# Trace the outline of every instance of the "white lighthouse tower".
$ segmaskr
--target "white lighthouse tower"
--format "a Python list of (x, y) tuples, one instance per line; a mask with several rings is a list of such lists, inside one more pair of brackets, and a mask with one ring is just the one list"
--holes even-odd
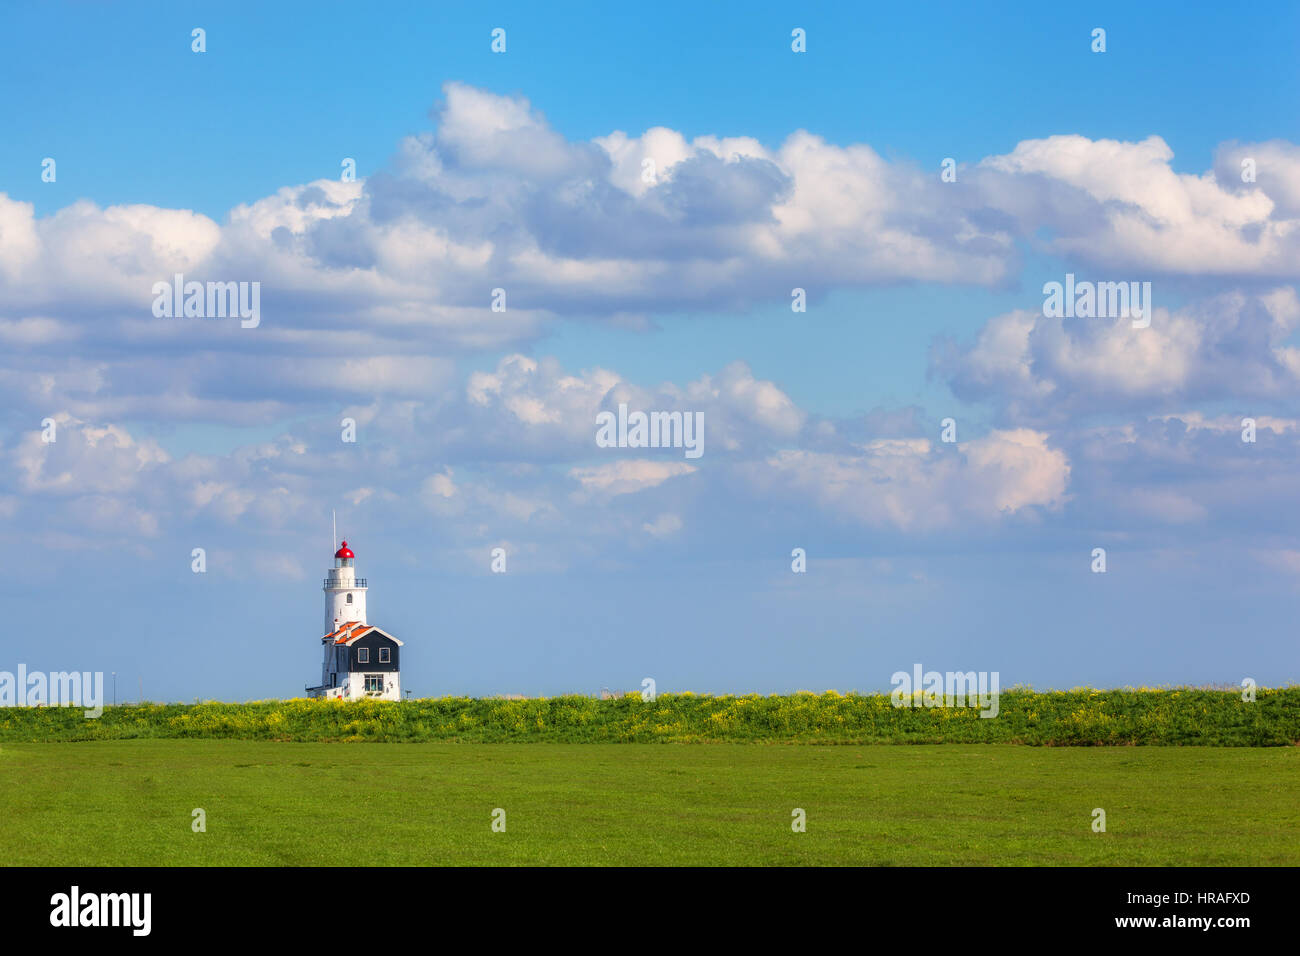
[(323, 587), (325, 594), (325, 610), (324, 633), (336, 631), (342, 624), (353, 622), (366, 623), (366, 578), (356, 578), (354, 565), (355, 555), (345, 539), (334, 557), (334, 566), (328, 570)]
[(308, 696), (350, 700), (365, 698), (397, 701), (401, 699), (400, 652), (403, 643), (383, 630), (368, 623), (366, 607), (367, 581), (356, 576), (354, 563), (355, 555), (345, 540), (334, 556), (334, 566), (328, 570), (323, 586), (325, 597), (325, 614), (321, 684), (306, 688)]

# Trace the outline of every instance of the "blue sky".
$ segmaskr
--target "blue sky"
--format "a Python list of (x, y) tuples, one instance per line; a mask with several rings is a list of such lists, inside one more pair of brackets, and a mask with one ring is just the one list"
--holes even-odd
[[(1185, 4), (882, 8), (851, 5), (484, 6), (143, 4), (18, 6), (0, 43), (0, 390), (4, 399), (0, 542), (23, 559), (0, 587), (27, 643), (9, 648), (32, 668), (116, 670), (123, 687), (166, 699), (290, 696), (313, 678), (331, 509), (371, 583), (370, 619), (406, 640), (405, 685), (421, 694), (554, 693), (640, 686), (715, 692), (883, 689), (898, 668), (1000, 670), (1004, 682), (1051, 686), (1295, 681), (1300, 535), (1290, 494), (1300, 473), (1298, 380), (1300, 10), (1292, 4), (1196, 9)], [(593, 413), (619, 403), (704, 412), (707, 453), (596, 448)], [(262, 282), (262, 325), (152, 317), (150, 287), (173, 276)], [(1043, 317), (1041, 286), (1070, 272), (1098, 281), (1151, 281), (1153, 324)], [(343, 416), (361, 422), (355, 445), (338, 440)], [(510, 553), (506, 575), (487, 571), (494, 546)], [(191, 548), (208, 550), (208, 573), (190, 573)], [(1107, 574), (1089, 572), (1092, 548), (1108, 549)], [(938, 440), (944, 417), (959, 423), (955, 447)], [(506, 314), (486, 308), (494, 287), (509, 292)], [(808, 573), (790, 572), (792, 548), (808, 550)], [(358, 182), (339, 182), (342, 158), (356, 159)], [(1244, 416), (1259, 421), (1256, 443), (1239, 440)], [(507, 53), (490, 52), (492, 28), (507, 30)], [(191, 28), (207, 30), (207, 52), (190, 51)], [(808, 311), (790, 311), (794, 286), (808, 290)], [(807, 30), (807, 53), (790, 51), (792, 28)], [(41, 442), (42, 419), (59, 422), (59, 441)], [(958, 161), (957, 183), (939, 181), (944, 158)], [(638, 181), (645, 157), (659, 163), (654, 184)], [(1106, 29), (1107, 52), (1090, 51), (1093, 28)], [(43, 158), (57, 160), (57, 180), (41, 181)]]

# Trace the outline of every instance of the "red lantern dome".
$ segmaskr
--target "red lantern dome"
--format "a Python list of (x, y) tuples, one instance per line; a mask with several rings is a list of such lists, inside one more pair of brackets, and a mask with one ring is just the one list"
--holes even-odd
[(348, 546), (346, 540), (344, 540), (340, 549), (335, 553), (334, 557), (337, 559), (355, 559), (355, 554)]

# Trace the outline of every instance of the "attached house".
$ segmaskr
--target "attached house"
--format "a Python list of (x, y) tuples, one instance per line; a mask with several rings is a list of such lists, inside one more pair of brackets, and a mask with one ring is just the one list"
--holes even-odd
[(322, 638), (324, 657), (321, 687), (308, 688), (309, 696), (354, 699), (366, 697), (389, 700), (400, 700), (400, 657), (402, 642), (378, 627), (358, 622), (349, 622)]

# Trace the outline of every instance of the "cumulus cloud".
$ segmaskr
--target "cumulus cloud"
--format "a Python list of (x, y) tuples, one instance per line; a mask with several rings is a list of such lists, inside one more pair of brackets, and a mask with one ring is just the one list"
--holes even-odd
[(566, 371), (552, 358), (534, 359), (517, 353), (503, 357), (493, 371), (471, 373), (466, 389), (469, 426), (453, 430), (481, 447), (524, 448), (578, 458), (595, 453), (596, 415), (603, 411), (615, 411), (623, 403), (630, 411), (702, 413), (708, 449), (716, 445), (731, 452), (755, 448), (797, 436), (809, 418), (775, 382), (757, 379), (745, 362), (733, 362), (715, 375), (706, 375), (682, 385), (667, 382), (648, 387), (629, 382), (611, 370), (596, 368), (574, 373)]
[(890, 527), (905, 531), (930, 531), (992, 521), (1035, 508), (1059, 509), (1064, 502), (1071, 468), (1063, 451), (1049, 447), (1047, 434), (1026, 429), (998, 431), (963, 444), (951, 453), (922, 438), (877, 440), (862, 446), (855, 455), (786, 449), (761, 464), (744, 469), (749, 480), (763, 487), (782, 487), (797, 494), (806, 494), (826, 510), (853, 517), (869, 526)]
[(16, 450), (10, 460), (17, 473), (19, 490), (28, 493), (82, 495), (95, 492), (104, 493), (125, 492), (135, 487), (143, 473), (168, 461), (168, 455), (153, 440), (137, 441), (123, 428), (110, 424), (100, 427), (76, 420), (66, 413), (51, 416), (54, 426), (49, 433), (53, 440), (46, 442), (42, 431), (30, 431), (20, 436)]
[(0, 192), (0, 288), (6, 313), (11, 316), (20, 310), (60, 305), (85, 310), (104, 302), (139, 304), (147, 315), (152, 299), (151, 284), (173, 272), (195, 268), (213, 255), (221, 240), (221, 229), (213, 220), (188, 210), (174, 210), (145, 205), (125, 205), (102, 209), (82, 199), (45, 218), (35, 218), (33, 204), (16, 201)]
[[(388, 166), (365, 181), (293, 183), (214, 220), (190, 210), (77, 202), (48, 216), (0, 194), (0, 402), (32, 422), (51, 415), (62, 423), (58, 446), (12, 433), (4, 449), (12, 466), (0, 480), (0, 515), (23, 522), (26, 500), (46, 501), (49, 540), (75, 547), (112, 534), (148, 541), (190, 524), (271, 534), (318, 520), (328, 499), (405, 531), (414, 509), (462, 549), (508, 538), (528, 550), (547, 534), (554, 554), (592, 554), (602, 541), (686, 538), (711, 520), (752, 521), (748, 508), (781, 508), (831, 526), (942, 534), (1048, 522), (1068, 511), (1100, 526), (1205, 526), (1238, 508), (1229, 491), (1244, 475), (1236, 405), (1255, 415), (1261, 437), (1249, 487), (1260, 502), (1279, 502), (1298, 472), (1291, 404), (1300, 374), (1300, 304), (1291, 283), (1300, 271), (1300, 149), (1286, 142), (1225, 143), (1202, 174), (1176, 173), (1169, 144), (1050, 136), (962, 167), (958, 184), (863, 144), (839, 145), (798, 129), (778, 143), (655, 129), (570, 140), (526, 99), (450, 83), (432, 114), (432, 128), (403, 139)], [(934, 425), (920, 408), (880, 409), (861, 419), (830, 419), (801, 408), (788, 388), (738, 361), (687, 381), (637, 382), (610, 368), (569, 368), (533, 352), (548, 324), (561, 316), (629, 325), (652, 313), (716, 311), (787, 302), (794, 286), (817, 296), (879, 283), (932, 282), (1009, 287), (1025, 245), (1104, 272), (1095, 279), (1229, 279), (1242, 287), (1175, 309), (1159, 303), (1149, 329), (1103, 320), (1046, 319), (1037, 308), (991, 318), (972, 343), (938, 342), (931, 366), (961, 399), (990, 405), (997, 428), (952, 447), (934, 443)], [(179, 272), (188, 279), (261, 281), (262, 325), (153, 318), (152, 285)], [(703, 414), (705, 458), (595, 447), (596, 415), (619, 407)], [(284, 426), (282, 438), (245, 443), (229, 454), (169, 455), (140, 423)], [(361, 442), (339, 442), (340, 417), (357, 419)], [(498, 288), (507, 308), (490, 308)]]
[[(53, 547), (145, 546), (204, 527), (203, 540), (220, 539), (222, 528), (260, 542), (300, 537), (302, 527), (328, 524), (329, 507), (342, 507), (372, 530), (399, 538), (421, 525), (448, 554), (475, 553), (506, 537), (557, 567), (604, 554), (620, 555), (640, 541), (735, 533), (761, 515), (781, 514), (799, 528), (925, 536), (933, 542), (949, 536), (1064, 533), (1069, 528), (1093, 528), (1098, 541), (1186, 529), (1257, 528), (1286, 549), (1297, 519), (1287, 517), (1300, 465), (1300, 428), (1294, 418), (1262, 414), (1256, 419), (1257, 444), (1242, 443), (1239, 417), (1183, 408), (1113, 424), (1088, 425), (1082, 417), (1050, 427), (1007, 426), (948, 445), (934, 440), (935, 426), (914, 408), (845, 420), (810, 419), (779, 389), (735, 365), (691, 382), (643, 388), (608, 370), (571, 372), (552, 360), (507, 356), (491, 371), (469, 376), (457, 398), (395, 414), (382, 402), (368, 408), (361, 443), (343, 444), (332, 420), (295, 426), (279, 439), (242, 445), (229, 454), (171, 455), (120, 425), (93, 425), (63, 417), (55, 446), (26, 433), (5, 451), (15, 466), (0, 479), (0, 502), (25, 502), (9, 511), (19, 526), (40, 515), (38, 539)], [(593, 413), (619, 396), (655, 401), (691, 395), (706, 403), (706, 422), (725, 436), (696, 461), (634, 449), (596, 449)]]
[[(449, 387), (453, 353), (526, 349), (560, 315), (627, 324), (654, 313), (735, 309), (788, 300), (796, 286), (815, 298), (837, 289), (919, 280), (1001, 286), (1013, 281), (1025, 242), (1103, 268), (1192, 275), (1294, 278), (1300, 269), (1300, 152), (1288, 142), (1223, 144), (1211, 169), (1197, 176), (1173, 171), (1171, 149), (1158, 136), (1134, 143), (1062, 135), (1027, 141), (962, 170), (959, 184), (941, 183), (936, 171), (883, 156), (867, 144), (837, 145), (800, 129), (773, 145), (748, 137), (686, 136), (662, 126), (634, 134), (619, 129), (589, 141), (568, 139), (528, 100), (449, 82), (426, 130), (403, 139), (387, 167), (364, 181), (293, 184), (235, 208), (220, 223), (190, 210), (78, 202), (39, 218), (31, 205), (0, 194), (0, 338), (15, 354), (0, 364), (0, 401), (22, 408), (63, 407), (84, 420), (146, 419), (274, 423), (313, 407), (326, 387), (387, 399), (396, 394), (431, 401)], [(155, 319), (150, 311), (153, 284), (178, 274), (195, 281), (260, 281), (263, 320), (256, 330), (213, 319)], [(792, 434), (799, 427), (790, 410), (770, 406), (766, 426)], [(1242, 182), (1240, 160), (1255, 162), (1256, 182)], [(1284, 350), (1276, 362), (1300, 368), (1296, 353)], [(505, 296), (504, 312), (490, 308), (495, 288)], [(1180, 342), (1169, 341), (1171, 363), (1180, 359)]]
[[(27, 433), (11, 451), (17, 466), (0, 480), (0, 502), (14, 496), (49, 499), (43, 523), (88, 547), (110, 533), (144, 541), (198, 527), (237, 530), (258, 540), (301, 533), (302, 527), (327, 521), (329, 507), (345, 506), (370, 526), (407, 534), (419, 520), (432, 520), (441, 546), (456, 551), (508, 536), (529, 548), (563, 551), (563, 562), (644, 540), (677, 538), (703, 522), (750, 524), (752, 508), (803, 511), (810, 504), (819, 522), (919, 532), (990, 530), (1014, 516), (1058, 509), (1065, 499), (1070, 464), (1042, 433), (1028, 429), (1000, 431), (953, 447), (936, 445), (916, 434), (852, 444), (853, 423), (814, 422), (774, 383), (758, 379), (741, 362), (685, 383), (640, 386), (609, 370), (568, 371), (553, 359), (509, 355), (492, 370), (468, 374), (461, 395), (393, 414), (383, 401), (356, 412), (363, 441), (343, 443), (331, 419), (293, 426), (277, 439), (241, 445), (228, 454), (169, 455), (152, 439), (141, 439), (124, 427), (63, 420), (56, 446)], [(595, 443), (595, 413), (622, 400), (637, 408), (701, 411), (708, 435), (704, 457), (687, 462), (676, 449), (599, 448)], [(910, 431), (920, 420), (913, 413), (889, 418), (891, 430)], [(293, 575), (291, 562), (266, 567), (267, 573)]]
[(1293, 288), (1284, 287), (1268, 293), (1229, 292), (1173, 311), (1157, 307), (1150, 328), (1133, 328), (1129, 319), (1062, 319), (1023, 309), (990, 319), (969, 347), (942, 338), (932, 351), (932, 367), (963, 398), (994, 403), (1008, 420), (1025, 422), (1058, 420), (1086, 412), (1125, 410), (1146, 413), (1201, 401), (1293, 399), (1300, 384), (1300, 351), (1287, 341), (1300, 325), (1300, 299)]
[[(1163, 139), (1155, 135), (1137, 143), (1089, 139), (1075, 134), (1021, 142), (1010, 154), (983, 159), (969, 177), (986, 204), (1014, 216), (1023, 236), (1043, 230), (1052, 235), (1044, 244), (1050, 251), (1111, 269), (1156, 271), (1168, 273), (1274, 277), (1295, 277), (1300, 269), (1300, 223), (1293, 201), (1300, 184), (1300, 166), (1284, 145), (1234, 147), (1217, 158), (1218, 170), (1199, 175), (1177, 173), (1172, 169), (1173, 152)], [(1237, 154), (1256, 151), (1268, 155), (1269, 184), (1242, 188), (1240, 172), (1226, 168)]]

